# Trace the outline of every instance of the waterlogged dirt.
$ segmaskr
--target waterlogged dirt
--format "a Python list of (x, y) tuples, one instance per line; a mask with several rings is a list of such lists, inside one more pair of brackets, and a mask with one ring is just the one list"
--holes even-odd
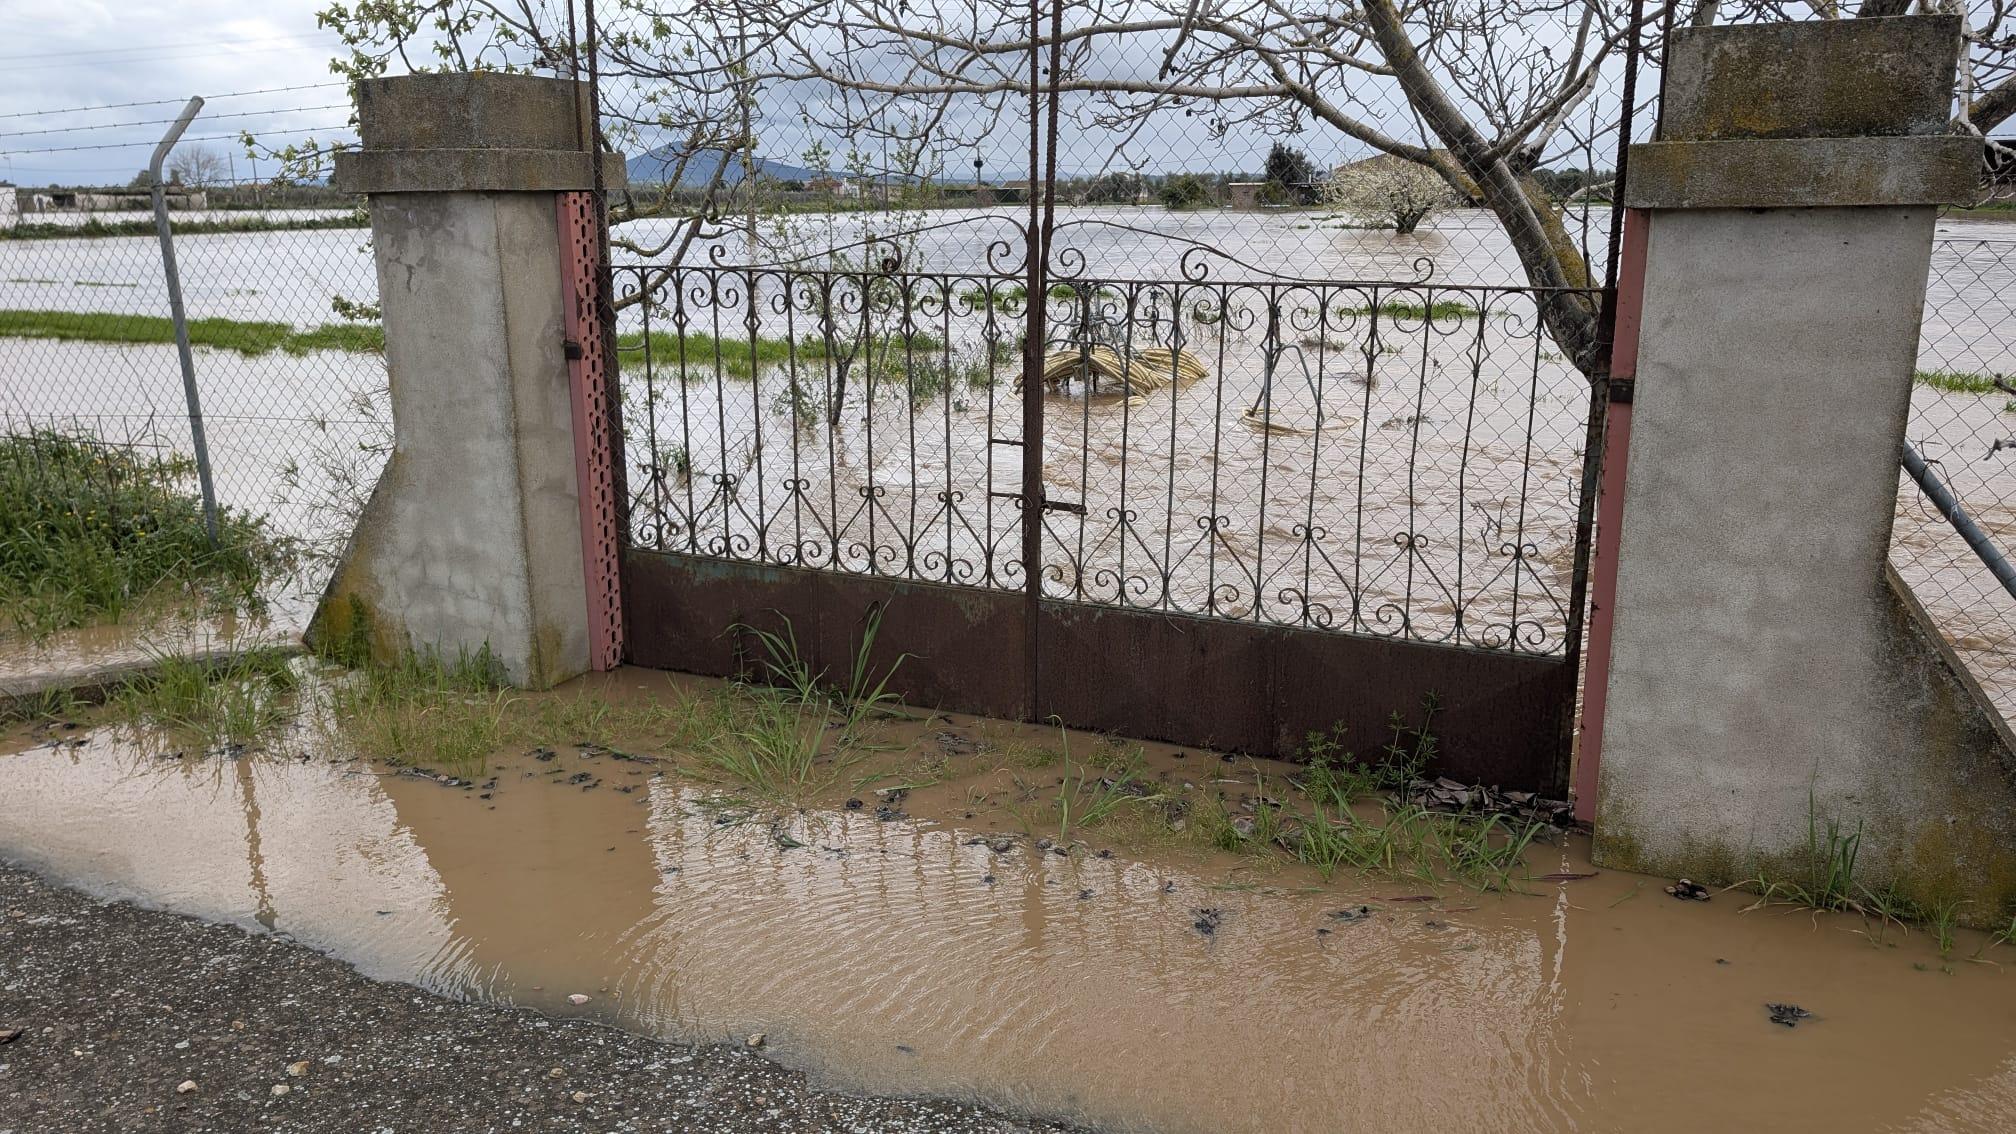
[[(2016, 1101), (2016, 973), (1969, 960), (1985, 939), (1961, 933), (1944, 959), (1928, 933), (1773, 908), (1745, 913), (1742, 894), (1676, 901), (1662, 880), (1594, 869), (1576, 835), (1536, 841), (1512, 894), (1410, 878), (1322, 875), (1272, 854), (1227, 853), (1166, 822), (1168, 800), (1284, 795), (1286, 766), (970, 718), (936, 716), (874, 725), (863, 758), (808, 795), (805, 810), (762, 808), (714, 783), (661, 736), (597, 736), (599, 744), (510, 747), (460, 783), (348, 759), (303, 732), (237, 755), (177, 756), (169, 740), (115, 727), (19, 731), (0, 755), (0, 857), (91, 892), (288, 936), (384, 980), (688, 1042), (766, 1035), (765, 1052), (822, 1085), (883, 1094), (945, 1096), (1119, 1131), (1864, 1129), (1962, 1131), (2003, 1129)], [(1116, 756), (1155, 801), (1127, 804), (1104, 822), (1066, 830), (1054, 805), (1059, 778), (1099, 777)], [(641, 700), (713, 695), (699, 682), (624, 670), (548, 696), (605, 698), (613, 721)], [(1983, 954), (2016, 965), (2016, 949)]]

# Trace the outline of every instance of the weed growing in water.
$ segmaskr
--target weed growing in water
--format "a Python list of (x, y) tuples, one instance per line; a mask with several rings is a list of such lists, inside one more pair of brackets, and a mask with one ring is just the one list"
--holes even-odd
[(774, 690), (745, 686), (723, 702), (723, 719), (703, 744), (703, 758), (708, 768), (738, 781), (765, 796), (796, 803), (840, 770), (841, 760), (832, 762), (826, 775), (821, 774), (819, 761), (830, 717), (822, 702), (794, 701)]
[(328, 682), (323, 693), (322, 727), (357, 754), (399, 764), (438, 769), (469, 777), (483, 773), (489, 757), (507, 735), (507, 720), (516, 698), (505, 685), (501, 665), (486, 647), (449, 661), (437, 655), (409, 652), (392, 662), (366, 662)]
[(1804, 877), (1774, 877), (1768, 869), (1762, 869), (1748, 882), (1761, 896), (1751, 909), (1778, 902), (1823, 911), (1846, 910), (1867, 915), (1871, 909), (1865, 901), (1868, 891), (1854, 882), (1863, 825), (1858, 821), (1852, 833), (1844, 830), (1839, 820), (1828, 818), (1823, 831), (1815, 802), (1809, 792), (1809, 826)]
[[(765, 654), (761, 669), (769, 679), (766, 684), (738, 683), (717, 704), (701, 744), (703, 757), (712, 770), (742, 782), (762, 794), (796, 803), (840, 773), (850, 762), (868, 721), (889, 711), (896, 699), (887, 686), (906, 654), (878, 674), (871, 661), (881, 622), (881, 610), (872, 607), (841, 684), (830, 682), (825, 669), (815, 669), (803, 653), (788, 618), (776, 633), (740, 624), (730, 629), (754, 635)], [(822, 762), (826, 733), (837, 726), (832, 756)]]
[(300, 684), (289, 655), (277, 649), (253, 649), (219, 662), (164, 655), (156, 658), (147, 670), (123, 686), (112, 698), (114, 709), (153, 726), (194, 739), (207, 748), (246, 743), (292, 719), (293, 695)]

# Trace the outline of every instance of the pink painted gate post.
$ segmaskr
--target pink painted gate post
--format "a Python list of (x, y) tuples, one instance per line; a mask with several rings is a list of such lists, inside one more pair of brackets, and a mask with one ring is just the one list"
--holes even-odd
[(593, 192), (571, 191), (557, 194), (563, 269), (569, 385), (581, 507), (581, 535), (588, 617), (588, 664), (593, 672), (616, 669), (623, 657), (623, 628), (620, 581), (620, 532), (615, 467), (618, 440), (613, 435), (609, 406), (611, 373), (598, 302), (599, 219)]

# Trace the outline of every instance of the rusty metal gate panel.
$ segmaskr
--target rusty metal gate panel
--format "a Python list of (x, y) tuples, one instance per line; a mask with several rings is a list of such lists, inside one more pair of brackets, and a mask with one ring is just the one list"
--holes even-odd
[[(1590, 384), (1547, 347), (1544, 305), (1597, 294), (1396, 282), (1278, 281), (1209, 249), (1186, 248), (1187, 280), (1051, 276), (1031, 305), (1022, 274), (908, 272), (892, 248), (864, 267), (619, 267), (619, 288), (650, 295), (625, 366), (640, 394), (631, 417), (631, 544), (625, 551), (627, 655), (635, 663), (724, 675), (747, 672), (751, 648), (730, 627), (791, 628), (815, 666), (843, 670), (871, 608), (883, 612), (880, 665), (910, 653), (895, 685), (911, 702), (1265, 754), (1292, 754), (1307, 732), (1341, 724), (1362, 751), (1383, 743), (1393, 714), (1412, 721), (1435, 696), (1442, 771), (1465, 778), (1556, 791), (1566, 777), (1588, 526), (1582, 499)], [(1032, 361), (1016, 339), (1039, 307), (1044, 347)], [(1030, 474), (1040, 477), (1040, 520), (1022, 506)]]
[[(1547, 329), (1569, 310), (1584, 320), (1605, 306), (1601, 289), (1443, 282), (1424, 256), (1391, 279), (1357, 280), (1244, 259), (1175, 227), (1057, 210), (1057, 54), (1062, 6), (1030, 0), (1025, 200), (895, 224), (863, 217), (861, 239), (758, 250), (753, 214), (745, 253), (726, 238), (611, 267), (619, 318), (626, 531), (621, 566), (625, 658), (632, 663), (717, 675), (750, 675), (759, 656), (752, 629), (789, 630), (814, 670), (845, 671), (873, 615), (881, 620), (872, 665), (898, 668), (890, 688), (912, 705), (1071, 725), (1228, 751), (1292, 757), (1311, 731), (1345, 728), (1348, 745), (1367, 755), (1435, 708), (1436, 772), (1558, 795), (1568, 781), (1603, 388), (1563, 356)], [(1109, 268), (1099, 254), (1125, 241), (1132, 258)]]

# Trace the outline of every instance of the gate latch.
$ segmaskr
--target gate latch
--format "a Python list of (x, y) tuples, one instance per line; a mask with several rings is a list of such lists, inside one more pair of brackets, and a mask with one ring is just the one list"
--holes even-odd
[[(1044, 497), (1039, 505), (1043, 511), (1069, 512), (1081, 515), (1087, 515), (1086, 507), (1081, 503), (1054, 500)], [(997, 491), (988, 493), (989, 497), (1021, 501), (1025, 498), (1021, 493)]]

